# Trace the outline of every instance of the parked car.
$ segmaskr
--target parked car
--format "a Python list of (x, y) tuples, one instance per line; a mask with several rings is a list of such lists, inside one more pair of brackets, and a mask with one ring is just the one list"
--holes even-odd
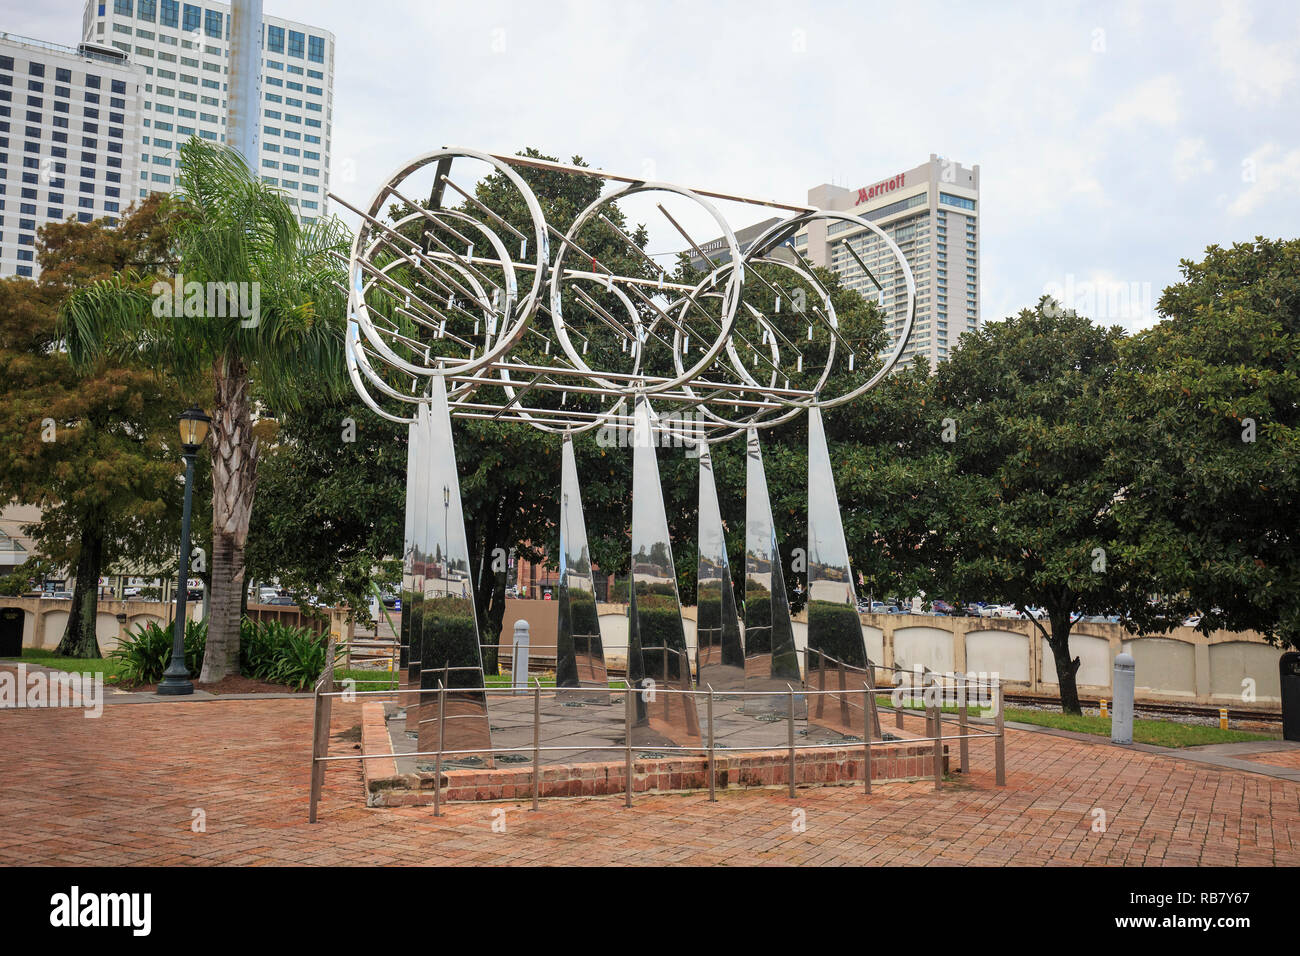
[(277, 595), (263, 602), (264, 604), (279, 606), (296, 606), (298, 602), (295, 598), (285, 595)]
[(930, 609), (932, 614), (940, 616), (948, 616), (956, 613), (954, 606), (943, 600), (936, 600), (931, 602)]

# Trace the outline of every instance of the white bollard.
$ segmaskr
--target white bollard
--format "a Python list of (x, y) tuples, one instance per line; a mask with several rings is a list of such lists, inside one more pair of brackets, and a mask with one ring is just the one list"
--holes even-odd
[(515, 622), (513, 638), (512, 685), (515, 695), (527, 693), (529, 664), (530, 626), (526, 620), (520, 619)]
[(1115, 659), (1113, 667), (1113, 686), (1112, 743), (1121, 744), (1133, 744), (1133, 733), (1135, 684), (1135, 662), (1133, 657), (1126, 653), (1120, 653)]

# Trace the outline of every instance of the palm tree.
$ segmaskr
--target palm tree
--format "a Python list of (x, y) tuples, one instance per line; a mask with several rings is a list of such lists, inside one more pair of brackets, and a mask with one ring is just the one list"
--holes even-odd
[[(347, 246), (345, 230), (334, 218), (302, 225), (282, 192), (258, 180), (235, 151), (191, 138), (180, 150), (172, 274), (123, 273), (80, 289), (66, 300), (60, 312), (72, 362), (87, 368), (101, 355), (149, 365), (162, 379), (188, 387), (201, 386), (210, 374), (213, 400), (210, 450), (213, 492), (213, 539), (207, 647), (200, 681), (209, 682), (238, 671), (245, 546), (256, 487), (258, 447), (253, 431), (254, 409), (295, 409), (303, 387), (343, 387), (344, 272), (339, 261)], [(242, 293), (241, 303), (257, 308), (244, 311), (222, 302), (221, 293)], [(170, 292), (178, 287), (202, 292), (175, 302)]]

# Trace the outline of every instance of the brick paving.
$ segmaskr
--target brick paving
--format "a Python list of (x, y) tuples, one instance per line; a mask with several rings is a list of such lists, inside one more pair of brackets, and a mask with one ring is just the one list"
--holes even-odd
[[(536, 814), (515, 803), (447, 805), (440, 819), (428, 808), (365, 809), (360, 769), (349, 762), (329, 766), (319, 825), (306, 824), (311, 701), (278, 699), (175, 702), (106, 707), (102, 719), (89, 720), (76, 710), (0, 710), (0, 864), (130, 865), (135, 864), (812, 864), (979, 865), (1110, 864), (1300, 865), (1300, 783), (1040, 733), (1008, 731), (1008, 788), (993, 787), (991, 743), (972, 744), (973, 774), (935, 793), (931, 783), (880, 784), (869, 798), (857, 787), (802, 788), (793, 801), (780, 789), (723, 793), (714, 805), (704, 793), (641, 795), (629, 811), (618, 798), (549, 801)], [(359, 705), (336, 705), (331, 752), (346, 753), (359, 746)], [(205, 814), (206, 832), (191, 831), (196, 808)], [(1094, 832), (1095, 808), (1106, 813), (1106, 832)]]
[(1289, 749), (1280, 751), (1255, 753), (1245, 757), (1245, 759), (1278, 767), (1300, 770), (1300, 749)]

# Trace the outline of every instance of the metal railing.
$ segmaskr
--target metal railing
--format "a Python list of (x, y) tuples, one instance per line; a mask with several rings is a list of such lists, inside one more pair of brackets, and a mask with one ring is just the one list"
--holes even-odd
[[(703, 689), (662, 687), (636, 688), (617, 681), (602, 687), (547, 688), (554, 693), (608, 695), (622, 691), (624, 695), (623, 738), (622, 745), (574, 744), (562, 746), (541, 744), (541, 682), (533, 680), (533, 732), (531, 746), (479, 746), (468, 749), (447, 749), (445, 736), (447, 717), (446, 695), (482, 695), (485, 706), (483, 715), (461, 715), (486, 720), (488, 696), (515, 697), (514, 687), (455, 688), (439, 680), (436, 688), (404, 687), (375, 691), (333, 690), (332, 666), (314, 688), (314, 719), (309, 822), (316, 822), (326, 765), (331, 762), (434, 758), (433, 814), (440, 817), (443, 784), (442, 773), (444, 759), (531, 753), (533, 810), (539, 809), (543, 753), (623, 753), (625, 806), (632, 806), (634, 752), (646, 746), (634, 743), (635, 703), (637, 696), (678, 695), (687, 714), (698, 714), (697, 697), (706, 697), (704, 734), (697, 725), (694, 733), (704, 746), (652, 745), (655, 752), (706, 757), (709, 800), (716, 803), (716, 727), (713, 704), (717, 699), (786, 696), (786, 743), (748, 745), (727, 752), (788, 752), (788, 795), (795, 797), (799, 750), (847, 750), (852, 739), (796, 745), (796, 698), (817, 697), (822, 705), (828, 697), (861, 714), (864, 793), (872, 792), (872, 748), (932, 745), (934, 790), (943, 789), (943, 745), (957, 742), (961, 773), (970, 773), (969, 741), (983, 739), (993, 740), (995, 785), (1005, 786), (1004, 690), (1000, 679), (925, 672), (930, 684), (906, 690), (909, 695), (928, 695), (931, 701), (944, 700), (948, 685), (955, 691), (957, 733), (944, 733), (944, 709), (937, 703), (925, 703), (925, 736), (873, 740), (880, 706), (896, 711), (896, 728), (902, 728), (904, 714), (915, 708), (880, 704), (876, 696), (886, 689), (876, 687), (872, 678), (861, 690), (797, 688), (787, 682), (785, 690), (716, 690), (707, 684)], [(433, 702), (427, 698), (437, 694), (437, 748), (427, 751), (395, 752), (329, 755), (329, 726), (333, 698), (346, 696), (350, 702), (369, 697), (390, 700), (413, 694), (422, 699), (421, 712)], [(968, 698), (970, 691), (986, 690), (993, 712), (993, 730), (981, 730), (971, 725)], [(859, 673), (881, 670), (910, 674), (901, 668), (870, 664)], [(828, 655), (821, 655), (818, 662), (842, 663)], [(853, 728), (857, 723), (845, 720), (841, 725)]]

